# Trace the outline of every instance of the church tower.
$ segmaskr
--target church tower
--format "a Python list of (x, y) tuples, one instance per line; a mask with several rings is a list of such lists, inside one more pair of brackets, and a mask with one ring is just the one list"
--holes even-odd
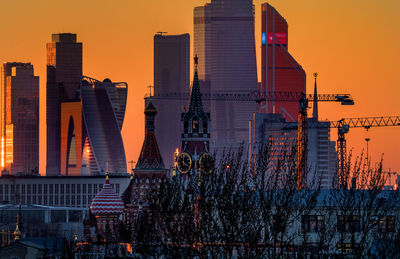
[(148, 193), (151, 191), (157, 191), (159, 190), (162, 179), (167, 176), (168, 171), (165, 167), (163, 161), (157, 142), (155, 131), (155, 118), (157, 111), (150, 98), (144, 112), (145, 116), (145, 136), (141, 152), (137, 161), (136, 166), (131, 175), (131, 179), (127, 189), (123, 192), (122, 196), (125, 206), (124, 222), (128, 225), (132, 223), (135, 218), (141, 210), (148, 208), (149, 204), (148, 199)]
[(182, 128), (180, 152), (176, 159), (177, 168), (180, 173), (185, 174), (199, 170), (207, 174), (211, 173), (214, 169), (215, 161), (213, 157), (210, 153), (210, 113), (204, 111), (202, 101), (198, 76), (198, 58), (196, 54), (194, 61), (194, 77), (190, 97), (190, 101), (188, 111), (181, 114)]

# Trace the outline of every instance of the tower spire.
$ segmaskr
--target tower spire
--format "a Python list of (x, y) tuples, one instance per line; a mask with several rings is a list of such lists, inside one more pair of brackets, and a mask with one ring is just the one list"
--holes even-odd
[(157, 142), (155, 135), (155, 130), (154, 126), (155, 118), (157, 111), (156, 107), (152, 104), (152, 100), (150, 98), (145, 109), (145, 137), (139, 158), (137, 161), (135, 169), (148, 170), (161, 169), (165, 168)]
[(314, 88), (314, 92), (313, 109), (313, 119), (319, 120), (318, 119), (318, 106), (317, 89), (317, 79), (318, 73), (315, 73), (313, 74), (315, 79)]
[(14, 234), (14, 240), (16, 241), (20, 240), (21, 236), (21, 232), (19, 228), (19, 214), (17, 214), (16, 219), (16, 228), (13, 234)]
[(193, 116), (191, 115), (196, 114), (199, 116), (204, 116), (204, 112), (203, 107), (201, 96), (200, 87), (198, 76), (198, 58), (197, 53), (194, 58), (194, 76), (193, 83), (191, 91), (189, 107), (188, 114), (187, 116)]

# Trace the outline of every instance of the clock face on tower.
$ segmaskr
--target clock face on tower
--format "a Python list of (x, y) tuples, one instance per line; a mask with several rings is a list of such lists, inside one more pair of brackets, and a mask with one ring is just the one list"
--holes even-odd
[(177, 168), (181, 173), (185, 174), (189, 172), (191, 168), (192, 164), (192, 160), (189, 154), (185, 153), (181, 153), (177, 158)]
[(200, 158), (199, 160), (199, 164), (200, 170), (206, 174), (211, 174), (213, 171), (215, 167), (215, 160), (213, 156), (212, 156), (208, 153), (203, 153)]

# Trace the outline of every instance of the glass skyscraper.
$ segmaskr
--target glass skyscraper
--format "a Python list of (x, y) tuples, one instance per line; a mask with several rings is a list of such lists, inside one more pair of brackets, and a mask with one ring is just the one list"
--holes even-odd
[[(285, 19), (267, 2), (262, 5), (262, 36), (261, 40), (262, 50), (262, 80), (261, 91), (267, 94), (277, 92), (296, 92), (305, 93), (306, 89), (306, 76), (305, 72), (288, 51), (288, 25)], [(299, 110), (299, 104), (295, 102), (286, 102), (272, 101), (268, 103), (266, 102), (261, 103), (260, 111), (264, 113), (279, 113), (289, 122), (297, 121)]]
[[(154, 37), (154, 98), (152, 102), (157, 109), (158, 114), (155, 118), (155, 133), (166, 168), (171, 167), (173, 160), (173, 155), (175, 148), (179, 147), (180, 142), (181, 122), (181, 114), (184, 110), (185, 105), (187, 105), (187, 98), (181, 98), (188, 94), (190, 89), (189, 83), (190, 73), (190, 38), (189, 34), (175, 35), (166, 35), (156, 34)], [(178, 96), (175, 98), (170, 98), (173, 96)]]
[(79, 100), (78, 93), (82, 71), (82, 43), (76, 41), (76, 34), (65, 33), (59, 34), (52, 34), (52, 42), (47, 43), (47, 74), (46, 97), (46, 114), (47, 136), (47, 148), (46, 175), (59, 175), (61, 171), (60, 165), (61, 151), (61, 102)]
[[(251, 0), (213, 0), (207, 5), (194, 8), (194, 52), (199, 58), (199, 78), (203, 93), (218, 94), (237, 94), (250, 93), (257, 90), (257, 75), (254, 28), (254, 7)], [(244, 141), (248, 141), (249, 129), (249, 121), (257, 108), (256, 102), (243, 102), (231, 99), (227, 100), (220, 100), (214, 97), (209, 100), (205, 99), (205, 106), (209, 106), (211, 115), (211, 126), (212, 146), (217, 149), (233, 147)]]
[(4, 63), (2, 67), (1, 98), (1, 165), (3, 172), (14, 175), (19, 174), (30, 174), (38, 172), (39, 162), (39, 77), (34, 75), (34, 67), (29, 63)]
[(124, 146), (121, 134), (126, 108), (127, 94), (127, 84), (112, 82), (107, 78), (103, 82), (87, 77), (83, 77), (80, 89), (80, 100), (73, 102), (62, 102), (61, 106), (61, 174), (67, 176), (90, 175), (98, 175), (105, 174), (107, 167), (110, 174), (126, 174), (126, 159)]

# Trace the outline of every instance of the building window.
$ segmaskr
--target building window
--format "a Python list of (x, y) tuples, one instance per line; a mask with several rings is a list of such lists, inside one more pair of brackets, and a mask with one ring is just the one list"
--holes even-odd
[(92, 184), (88, 184), (88, 193), (91, 194), (92, 192)]
[(70, 193), (70, 184), (67, 184), (66, 187), (66, 191), (68, 197)]
[(80, 194), (81, 192), (81, 184), (77, 184), (77, 194)]
[(373, 220), (374, 222), (375, 230), (382, 233), (387, 233), (394, 232), (395, 228), (395, 216), (391, 216), (393, 215), (389, 216), (375, 216)]
[(51, 196), (53, 193), (53, 184), (49, 184), (49, 192)]
[(43, 187), (44, 191), (44, 195), (47, 195), (48, 191), (48, 185), (46, 184), (43, 185), (44, 189)]
[[(42, 184), (38, 184), (38, 194), (42, 194)], [(40, 203), (40, 202), (39, 201), (39, 203)]]
[(71, 187), (72, 190), (72, 194), (75, 194), (75, 184), (72, 184)]
[(357, 248), (357, 243), (339, 243), (337, 244), (337, 248), (340, 252), (344, 253), (348, 253)]
[(304, 215), (302, 218), (302, 230), (307, 233), (309, 232), (313, 233), (320, 232), (323, 230), (324, 226), (324, 216), (322, 215)]
[(55, 190), (55, 194), (58, 194), (59, 192), (59, 184), (55, 184), (54, 188)]
[(347, 215), (346, 216), (342, 215), (338, 215), (337, 218), (337, 227), (338, 231), (344, 233), (344, 232), (355, 233), (360, 231), (360, 226), (361, 228), (360, 222), (360, 218), (359, 216)]
[(60, 194), (63, 195), (64, 195), (64, 184), (61, 184), (60, 187)]
[(199, 130), (199, 121), (197, 119), (193, 119), (192, 125), (192, 129), (195, 133), (196, 132)]
[(86, 187), (87, 185), (86, 184), (82, 184), (82, 193), (86, 194)]
[(56, 206), (60, 205), (58, 203), (59, 199), (58, 201), (58, 195), (55, 195), (54, 198), (54, 202), (55, 206)]

